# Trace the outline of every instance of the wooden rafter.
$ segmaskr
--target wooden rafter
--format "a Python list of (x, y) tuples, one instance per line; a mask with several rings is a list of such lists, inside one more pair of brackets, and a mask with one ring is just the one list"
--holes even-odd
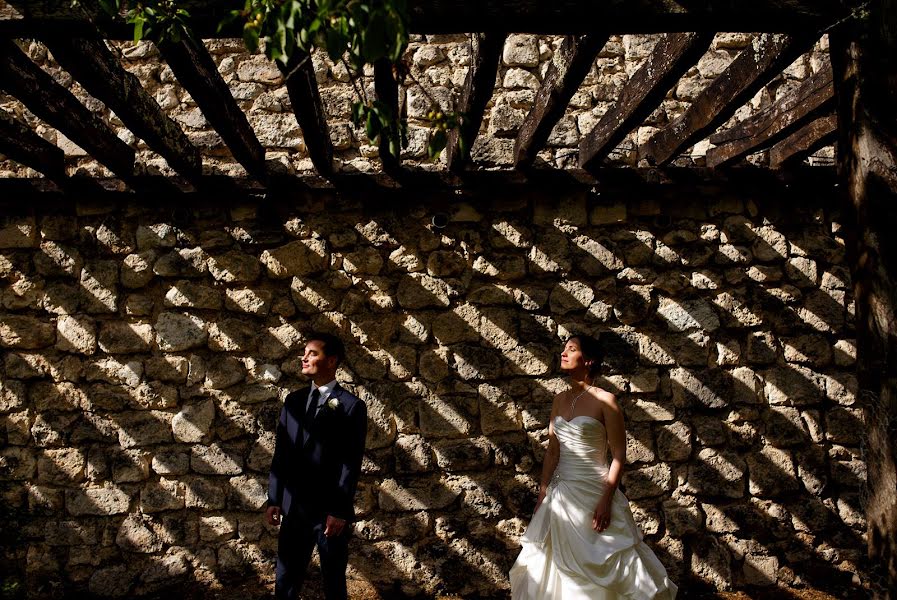
[(80, 103), (77, 98), (31, 61), (11, 40), (0, 40), (0, 85), (9, 93), (24, 103), (30, 111), (69, 138), (120, 177), (127, 178), (133, 174), (135, 151), (119, 139), (106, 123)]
[(827, 65), (802, 83), (798, 88), (775, 103), (769, 110), (755, 114), (729, 129), (713, 135), (708, 139), (717, 146), (707, 152), (707, 166), (712, 167), (731, 165), (751, 153), (767, 148), (799, 128), (821, 112), (830, 109), (834, 102), (834, 91), (831, 65)]
[[(791, 0), (780, 2), (760, 2), (750, 0), (601, 0), (408, 0), (410, 28), (413, 33), (467, 33), (471, 31), (507, 31), (548, 34), (584, 34), (594, 30), (596, 24), (618, 33), (652, 33), (694, 31), (706, 32), (727, 31), (755, 32), (759, 31), (792, 32), (816, 31), (837, 21), (849, 13), (850, 6), (837, 0)], [(81, 35), (93, 30), (83, 7), (80, 12), (72, 10), (70, 0), (9, 0), (0, 3), (0, 35), (23, 37), (52, 34)], [(181, 4), (192, 13), (195, 33), (202, 38), (239, 37), (241, 33), (239, 22), (220, 30), (218, 25), (231, 9), (243, 9), (242, 0), (184, 0)], [(133, 30), (121, 19), (109, 31), (109, 36), (129, 40)]]
[(235, 100), (228, 85), (218, 71), (214, 61), (209, 53), (201, 43), (189, 38), (176, 42), (162, 42), (158, 44), (163, 56), (178, 80), (191, 95), (205, 116), (227, 145), (234, 157), (246, 170), (251, 176), (262, 179), (266, 176), (265, 159), (265, 152), (246, 116)]
[[(380, 59), (374, 63), (374, 79), (375, 93), (378, 100), (386, 105), (397, 119), (399, 113), (398, 86), (393, 73), (391, 63), (386, 59)], [(390, 150), (390, 141), (387, 135), (381, 135), (379, 141), (379, 155), (384, 172), (391, 174), (396, 174), (400, 168), (400, 157), (394, 156)]]
[(318, 173), (327, 179), (333, 175), (333, 148), (326, 116), (317, 83), (311, 57), (295, 52), (287, 65), (277, 62), (285, 76), (285, 82), (295, 115), (302, 132), (307, 151)]
[(831, 54), (836, 83), (839, 124), (838, 149), (840, 169), (851, 209), (847, 212), (848, 254), (855, 309), (858, 397), (864, 398), (864, 455), (868, 467), (864, 485), (868, 573), (871, 584), (868, 596), (876, 600), (893, 600), (897, 586), (897, 515), (895, 501), (895, 482), (897, 478), (897, 438), (893, 434), (897, 420), (897, 255), (894, 232), (897, 227), (897, 111), (897, 0), (873, 0), (863, 5), (869, 12), (850, 29), (834, 32), (831, 38)]
[(532, 108), (522, 124), (515, 143), (514, 154), (514, 166), (519, 169), (528, 167), (532, 164), (538, 152), (545, 144), (551, 132), (564, 113), (571, 98), (575, 94), (592, 65), (597, 54), (607, 41), (609, 35), (604, 33), (594, 33), (578, 36), (567, 36), (564, 40), (545, 76)]
[[(461, 172), (467, 163), (475, 140), (480, 128), (486, 106), (493, 95), (500, 59), (507, 33), (479, 33), (472, 36), (471, 44), (472, 48), (470, 64), (466, 77), (464, 87), (456, 111), (464, 115), (460, 129), (453, 129), (449, 134), (446, 150), (447, 168), (454, 172)], [(463, 139), (466, 152), (462, 152), (458, 143)]]
[(836, 141), (837, 133), (837, 116), (833, 113), (815, 119), (776, 144), (769, 151), (769, 166), (773, 169), (779, 169), (787, 164), (795, 162), (805, 157), (815, 151)]
[(695, 100), (685, 112), (671, 124), (658, 132), (639, 149), (639, 154), (654, 165), (665, 165), (727, 120), (736, 110), (812, 45), (815, 39), (778, 34), (760, 34), (749, 47), (742, 50), (725, 71), (714, 80)]
[(24, 124), (4, 110), (0, 110), (0, 153), (4, 154), (9, 158), (42, 173), (53, 181), (62, 182), (65, 178), (64, 151), (43, 139)]
[(694, 65), (707, 50), (713, 38), (713, 34), (699, 33), (668, 34), (658, 42), (651, 54), (640, 68), (629, 80), (616, 103), (600, 120), (588, 135), (581, 140), (579, 162), (582, 168), (594, 168), (637, 126), (645, 120), (662, 101), (671, 87)]
[(173, 169), (188, 178), (196, 178), (202, 173), (202, 159), (199, 151), (189, 140), (179, 125), (164, 113), (159, 105), (145, 90), (136, 76), (126, 71), (101, 39), (95, 37), (75, 38), (56, 37), (45, 41), (57, 62), (64, 68), (93, 96), (106, 104), (136, 136), (144, 140), (148, 146), (164, 158)]

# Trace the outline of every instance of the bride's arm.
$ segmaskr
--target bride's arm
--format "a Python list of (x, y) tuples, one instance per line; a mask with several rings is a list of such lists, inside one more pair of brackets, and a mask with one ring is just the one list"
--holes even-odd
[(610, 522), (610, 514), (613, 497), (621, 479), (626, 459), (626, 438), (625, 427), (622, 412), (613, 394), (602, 391), (600, 395), (602, 410), (608, 443), (612, 456), (606, 480), (606, 490), (596, 507), (592, 526), (597, 531), (603, 531)]
[(548, 485), (558, 464), (560, 451), (559, 445), (554, 430), (554, 422), (558, 407), (557, 399), (554, 400), (550, 417), (548, 430), (549, 440), (549, 444), (544, 456), (542, 474), (540, 484), (539, 494), (535, 510), (538, 510), (546, 494)]

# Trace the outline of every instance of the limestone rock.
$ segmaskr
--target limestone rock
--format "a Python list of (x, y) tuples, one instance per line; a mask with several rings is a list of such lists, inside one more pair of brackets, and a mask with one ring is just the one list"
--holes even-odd
[(159, 257), (153, 265), (153, 273), (161, 277), (167, 277), (192, 278), (201, 277), (209, 270), (208, 263), (209, 259), (204, 250), (199, 247), (194, 248), (187, 248), (174, 250)]
[(164, 302), (165, 307), (188, 308), (218, 310), (222, 305), (222, 296), (220, 291), (215, 288), (194, 283), (188, 280), (180, 280), (165, 293)]
[(121, 321), (107, 321), (101, 326), (98, 342), (99, 347), (102, 351), (113, 354), (121, 354), (147, 352), (151, 349), (154, 338), (153, 326), (147, 323), (132, 323)]
[(726, 497), (735, 498), (744, 497), (746, 491), (744, 482), (746, 467), (744, 460), (734, 453), (729, 451), (718, 451), (712, 448), (704, 448), (697, 454), (697, 460), (691, 463), (688, 470), (688, 487), (693, 493), (721, 495)]
[(65, 493), (65, 502), (68, 513), (74, 516), (96, 515), (101, 516), (106, 516), (127, 513), (129, 506), (129, 497), (121, 490), (112, 486), (107, 487), (79, 489), (67, 489)]
[(191, 450), (191, 467), (194, 472), (209, 475), (238, 475), (242, 473), (243, 458), (234, 450), (224, 448), (217, 444), (209, 446), (194, 445)]
[(174, 439), (179, 442), (190, 443), (200, 442), (208, 434), (215, 415), (215, 407), (211, 399), (198, 404), (185, 406), (173, 417), (171, 425)]
[(125, 518), (118, 530), (115, 541), (120, 548), (129, 552), (148, 553), (159, 552), (163, 546), (163, 542), (151, 526), (151, 523), (144, 515), (132, 514)]
[(56, 329), (52, 324), (33, 317), (6, 314), (0, 318), (0, 345), (7, 348), (35, 349), (44, 348), (53, 344), (56, 340)]
[(273, 298), (273, 292), (266, 290), (240, 289), (227, 289), (225, 299), (225, 308), (229, 310), (260, 316), (265, 316), (270, 312)]
[(83, 264), (83, 259), (76, 248), (50, 241), (40, 243), (40, 252), (34, 253), (34, 260), (35, 268), (39, 274), (49, 277), (79, 277)]
[(252, 256), (233, 250), (221, 255), (213, 256), (208, 259), (208, 268), (215, 280), (227, 283), (250, 283), (257, 279), (261, 271), (259, 260)]
[(119, 277), (118, 262), (109, 260), (95, 260), (86, 262), (80, 274), (81, 296), (81, 306), (87, 313), (116, 313), (118, 309), (118, 294), (117, 289)]
[(674, 300), (662, 297), (659, 301), (658, 314), (666, 321), (669, 328), (675, 331), (684, 331), (692, 329), (702, 329), (706, 331), (714, 331), (720, 327), (719, 319), (710, 304), (702, 300)]
[(460, 491), (454, 491), (437, 480), (431, 481), (419, 478), (402, 483), (394, 479), (386, 479), (380, 486), (378, 502), (382, 510), (390, 512), (431, 510), (443, 510), (450, 506), (460, 495)]
[(153, 410), (121, 414), (116, 420), (121, 428), (118, 433), (120, 445), (125, 448), (138, 447), (171, 441), (171, 426), (172, 414), (165, 412)]
[(162, 478), (157, 482), (151, 483), (147, 485), (141, 490), (140, 499), (140, 508), (143, 513), (148, 514), (170, 510), (178, 510), (184, 508), (185, 504), (183, 491), (179, 482)]
[(57, 341), (56, 346), (59, 350), (89, 355), (95, 353), (97, 346), (96, 325), (93, 319), (83, 316), (61, 315), (57, 320)]
[(304, 239), (295, 241), (273, 250), (267, 250), (261, 254), (260, 262), (265, 266), (270, 277), (277, 278), (302, 277), (317, 273), (325, 269), (329, 261), (329, 255), (324, 241), (319, 239)]
[(38, 459), (37, 467), (38, 471), (38, 478), (41, 482), (65, 486), (76, 484), (84, 479), (85, 471), (85, 455), (81, 450), (72, 448), (64, 449), (50, 449), (44, 450)]
[(200, 317), (183, 313), (163, 312), (159, 316), (155, 324), (156, 337), (159, 348), (164, 351), (182, 351), (204, 346), (208, 338), (207, 325)]
[(264, 507), (268, 500), (267, 489), (267, 473), (263, 476), (253, 476), (243, 475), (231, 478), (228, 485), (229, 495), (228, 504), (231, 508), (250, 511), (258, 511)]
[(120, 275), (122, 285), (127, 288), (132, 289), (138, 289), (147, 285), (155, 275), (153, 270), (153, 266), (156, 256), (151, 250), (136, 254), (130, 254), (125, 257), (123, 261)]

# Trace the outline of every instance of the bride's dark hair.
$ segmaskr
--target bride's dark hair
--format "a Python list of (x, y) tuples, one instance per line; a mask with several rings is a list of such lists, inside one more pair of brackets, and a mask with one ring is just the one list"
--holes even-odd
[(576, 340), (579, 344), (580, 349), (583, 355), (592, 362), (589, 368), (589, 376), (594, 377), (599, 374), (603, 358), (603, 354), (599, 343), (597, 339), (589, 335), (583, 334), (575, 334), (568, 337), (567, 341)]

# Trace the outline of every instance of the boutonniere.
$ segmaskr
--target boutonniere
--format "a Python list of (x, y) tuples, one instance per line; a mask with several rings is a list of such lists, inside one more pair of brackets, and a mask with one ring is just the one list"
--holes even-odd
[(334, 411), (339, 407), (339, 403), (338, 399), (334, 398), (329, 398), (331, 399), (328, 399), (325, 405), (329, 410)]

